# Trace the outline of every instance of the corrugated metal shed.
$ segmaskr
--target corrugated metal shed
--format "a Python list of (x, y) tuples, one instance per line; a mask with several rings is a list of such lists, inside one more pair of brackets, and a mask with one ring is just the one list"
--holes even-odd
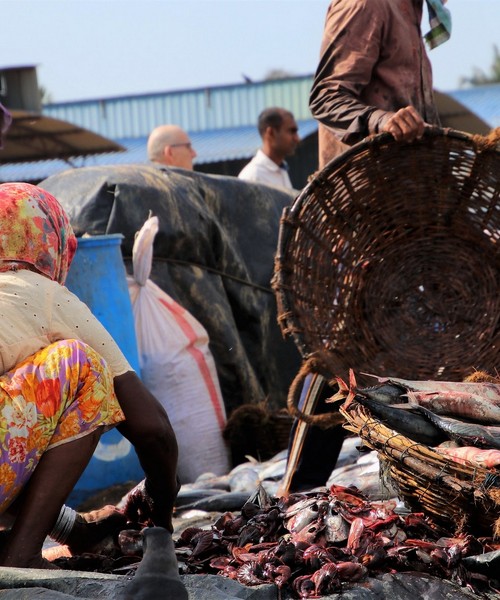
[[(309, 93), (313, 79), (311, 75), (286, 79), (159, 93), (51, 104), (44, 107), (44, 114), (69, 121), (112, 139), (147, 137), (155, 126), (165, 123), (177, 123), (192, 134), (203, 131), (254, 126), (261, 110), (270, 106), (281, 106), (292, 111), (297, 120), (309, 120), (311, 116), (308, 105)], [(500, 84), (496, 84), (444, 92), (463, 104), (493, 127), (500, 125)]]
[(466, 89), (455, 90), (447, 93), (466, 106), (487, 122), (492, 127), (500, 127), (500, 84), (492, 84), (490, 85), (484, 85)]
[(297, 120), (311, 119), (311, 114), (308, 107), (308, 100), (312, 79), (311, 75), (285, 79), (169, 92), (53, 104), (44, 106), (44, 114), (63, 119), (114, 139), (146, 137), (155, 126), (166, 123), (177, 124), (192, 134), (203, 131), (255, 126), (258, 114), (265, 108), (271, 106), (279, 106), (290, 110)]

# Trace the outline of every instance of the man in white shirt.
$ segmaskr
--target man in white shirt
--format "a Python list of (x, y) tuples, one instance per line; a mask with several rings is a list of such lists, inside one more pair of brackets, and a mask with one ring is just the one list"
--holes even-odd
[(150, 161), (164, 165), (183, 168), (189, 170), (193, 170), (193, 160), (197, 155), (187, 134), (180, 126), (167, 124), (156, 127), (151, 133), (148, 139), (147, 147), (148, 157)]
[(269, 185), (280, 188), (293, 189), (288, 172), (286, 157), (293, 155), (299, 142), (298, 129), (295, 119), (292, 113), (282, 108), (272, 107), (261, 112), (258, 119), (258, 128), (262, 141), (262, 146), (251, 161), (241, 171), (238, 176), (241, 179)]

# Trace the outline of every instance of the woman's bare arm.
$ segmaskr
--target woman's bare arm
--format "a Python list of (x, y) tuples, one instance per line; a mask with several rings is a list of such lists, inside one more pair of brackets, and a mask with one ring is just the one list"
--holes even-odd
[(127, 420), (118, 425), (118, 429), (133, 445), (146, 476), (145, 490), (152, 502), (152, 519), (155, 525), (172, 530), (172, 512), (179, 485), (177, 478), (177, 468), (178, 450), (176, 438), (166, 412), (162, 406), (133, 371), (114, 378), (115, 393)]

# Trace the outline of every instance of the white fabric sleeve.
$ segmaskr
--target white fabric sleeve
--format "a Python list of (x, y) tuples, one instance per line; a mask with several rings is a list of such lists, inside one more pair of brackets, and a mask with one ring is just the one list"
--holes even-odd
[(52, 298), (52, 308), (50, 337), (52, 342), (63, 339), (78, 339), (89, 345), (105, 359), (112, 372), (114, 377), (121, 375), (129, 371), (134, 371), (114, 339), (100, 322), (92, 313), (88, 306), (65, 287), (57, 284), (59, 288)]

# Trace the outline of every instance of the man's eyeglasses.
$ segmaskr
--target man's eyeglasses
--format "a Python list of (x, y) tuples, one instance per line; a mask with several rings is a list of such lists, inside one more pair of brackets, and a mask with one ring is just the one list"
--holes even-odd
[(191, 150), (192, 148), (192, 143), (190, 142), (186, 142), (188, 143), (182, 143), (170, 144), (170, 147), (185, 147)]

